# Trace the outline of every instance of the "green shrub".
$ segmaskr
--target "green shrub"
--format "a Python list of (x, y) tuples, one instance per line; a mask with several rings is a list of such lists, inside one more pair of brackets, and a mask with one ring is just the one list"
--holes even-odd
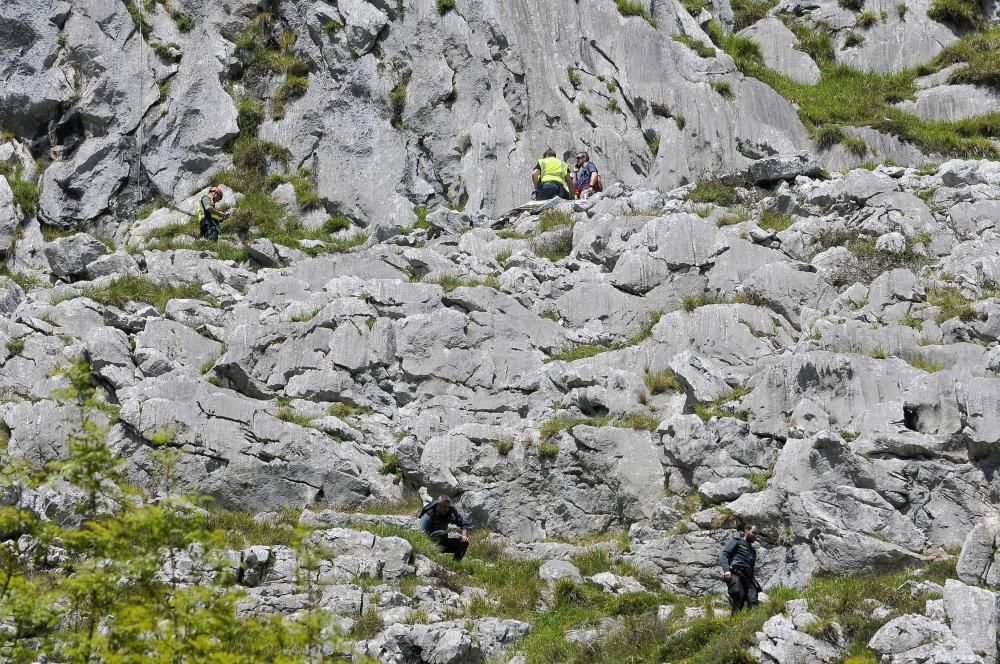
[(677, 42), (683, 44), (696, 52), (701, 58), (710, 58), (715, 57), (716, 53), (715, 49), (705, 44), (700, 40), (684, 35), (675, 35), (671, 38)]
[(402, 469), (398, 455), (386, 452), (379, 452), (378, 455), (382, 463), (382, 465), (378, 472), (383, 475), (399, 475), (402, 473)]
[(896, 10), (897, 16), (901, 21), (905, 19), (908, 9), (907, 5), (904, 3), (900, 3), (902, 4), (897, 5)]
[(569, 256), (573, 247), (573, 233), (572, 229), (566, 229), (561, 231), (552, 233), (531, 242), (531, 250), (538, 256), (546, 259), (555, 262)]
[(859, 11), (863, 9), (866, 0), (838, 0), (838, 4), (841, 8), (846, 9), (852, 11)]
[(766, 489), (770, 480), (773, 476), (773, 469), (766, 471), (756, 471), (749, 474), (747, 478), (754, 487), (756, 491), (762, 491)]
[(578, 105), (578, 109), (580, 113), (583, 117), (588, 118), (592, 113), (592, 111), (588, 105), (584, 102), (580, 102)]
[(256, 134), (260, 125), (264, 119), (264, 114), (262, 106), (257, 100), (246, 97), (242, 97), (237, 100), (238, 118), (238, 126), (241, 133), (248, 136)]
[(439, 14), (443, 16), (455, 8), (456, 4), (456, 0), (436, 0), (436, 4)]
[(934, 0), (928, 14), (930, 18), (938, 22), (950, 24), (956, 27), (969, 30), (977, 30), (987, 26), (983, 6), (980, 0)]
[(334, 20), (329, 20), (324, 24), (323, 28), (326, 33), (331, 37), (340, 32), (344, 29), (344, 25), (340, 21)]

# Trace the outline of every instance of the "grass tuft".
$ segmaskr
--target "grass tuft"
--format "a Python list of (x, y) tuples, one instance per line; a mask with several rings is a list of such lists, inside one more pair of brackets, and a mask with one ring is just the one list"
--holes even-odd
[(105, 286), (84, 288), (81, 295), (102, 304), (120, 308), (129, 302), (138, 302), (148, 304), (163, 312), (168, 301), (175, 299), (193, 299), (208, 300), (207, 295), (203, 292), (201, 284), (194, 283), (181, 286), (166, 286), (158, 284), (145, 277), (126, 276)]

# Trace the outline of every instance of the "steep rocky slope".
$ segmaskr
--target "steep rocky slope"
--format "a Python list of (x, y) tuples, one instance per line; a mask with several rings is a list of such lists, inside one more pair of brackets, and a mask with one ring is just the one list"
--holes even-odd
[[(165, 553), (149, 540), (155, 577), (173, 589), (211, 587), (230, 574), (244, 595), (234, 609), (239, 620), (327, 612), (353, 645), (327, 649), (388, 662), (579, 661), (799, 662), (996, 662), (1000, 397), (1000, 161), (949, 155), (997, 157), (996, 7), (984, 7), (971, 27), (940, 20), (942, 2), (853, 7), (853, 3), (540, 2), (151, 2), (16, 0), (0, 8), (0, 251), (0, 375), (3, 467), (0, 568), (17, 583), (0, 591), (0, 655), (17, 661), (36, 650), (60, 660), (78, 608), (61, 595), (44, 621), (15, 601), (102, 558), (73, 543), (89, 522), (162, 506), (229, 531), (225, 542), (193, 535)], [(609, 190), (587, 201), (561, 203), (540, 215), (499, 216), (524, 198), (526, 171), (545, 145), (589, 149), (608, 177)], [(774, 601), (748, 616), (724, 618), (716, 555), (733, 528), (744, 521), (761, 524), (759, 576)], [(477, 526), (472, 558), (459, 565), (436, 554), (414, 529), (420, 498), (451, 493)], [(222, 182), (232, 215), (218, 244), (198, 240), (193, 214), (208, 180)], [(122, 465), (119, 479), (80, 459), (82, 384), (95, 431)], [(107, 478), (100, 506), (74, 464)]]

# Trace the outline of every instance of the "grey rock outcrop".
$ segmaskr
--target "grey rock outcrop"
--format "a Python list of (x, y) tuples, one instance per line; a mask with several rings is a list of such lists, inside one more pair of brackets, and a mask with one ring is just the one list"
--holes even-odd
[(108, 248), (94, 237), (86, 233), (79, 233), (72, 236), (59, 238), (45, 245), (45, 255), (51, 267), (52, 273), (61, 277), (74, 277), (84, 275), (89, 265), (101, 257), (109, 253)]

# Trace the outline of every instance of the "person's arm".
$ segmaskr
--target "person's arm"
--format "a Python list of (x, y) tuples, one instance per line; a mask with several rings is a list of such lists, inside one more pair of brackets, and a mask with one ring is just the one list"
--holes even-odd
[(432, 523), (431, 512), (429, 511), (423, 514), (420, 518), (420, 524), (421, 530), (426, 534), (431, 534)]
[(536, 166), (531, 172), (531, 177), (534, 188), (537, 189), (539, 185), (540, 169)]
[(737, 544), (737, 540), (731, 539), (720, 552), (719, 558), (724, 573), (724, 577), (728, 579), (731, 575), (731, 561), (736, 549)]
[(567, 188), (571, 196), (575, 197), (576, 193), (576, 189), (575, 182), (571, 174), (568, 170), (565, 180)]
[(453, 521), (460, 529), (460, 535), (463, 541), (468, 541), (468, 529), (470, 528), (470, 524), (467, 518), (460, 512), (456, 509), (452, 509), (452, 517)]

